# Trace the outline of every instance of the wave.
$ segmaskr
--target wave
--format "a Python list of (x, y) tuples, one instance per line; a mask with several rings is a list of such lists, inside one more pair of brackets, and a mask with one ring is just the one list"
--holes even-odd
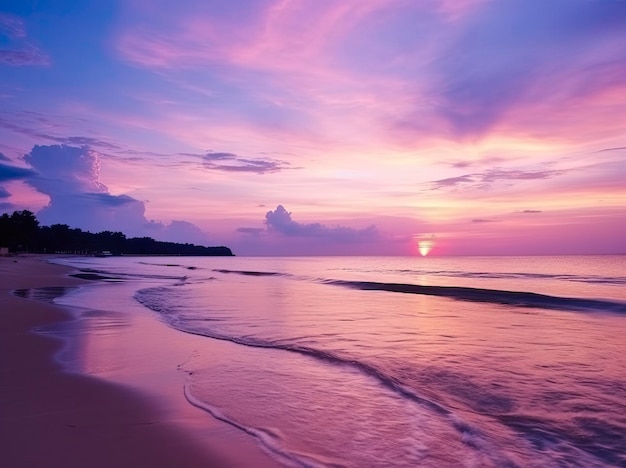
[(183, 389), (185, 397), (190, 404), (209, 413), (216, 419), (226, 423), (242, 431), (258, 440), (267, 452), (287, 466), (293, 467), (312, 468), (320, 468), (326, 465), (310, 456), (298, 453), (294, 453), (283, 449), (279, 442), (279, 436), (266, 429), (263, 429), (250, 427), (228, 416), (218, 408), (203, 401), (195, 397), (189, 388), (189, 384), (185, 384)]
[(593, 275), (589, 276), (562, 274), (528, 273), (510, 272), (500, 272), (496, 273), (492, 272), (469, 272), (449, 270), (423, 271), (397, 270), (401, 273), (430, 274), (429, 275), (453, 277), (466, 278), (493, 279), (506, 279), (555, 280), (597, 284), (603, 284), (626, 285), (626, 277), (609, 277)]
[(186, 276), (163, 275), (140, 273), (118, 272), (88, 268), (84, 268), (77, 270), (80, 272), (70, 276), (80, 277), (84, 279), (105, 279), (119, 281), (126, 279), (153, 279), (174, 280), (183, 281), (189, 278)]
[(454, 412), (437, 402), (419, 394), (397, 379), (371, 364), (328, 351), (310, 347), (248, 337), (231, 336), (207, 330), (199, 330), (185, 326), (184, 321), (176, 313), (176, 308), (159, 300), (159, 293), (167, 292), (167, 288), (149, 288), (138, 291), (134, 296), (137, 301), (148, 308), (160, 314), (172, 327), (189, 334), (215, 339), (253, 348), (272, 349), (295, 353), (316, 359), (333, 365), (348, 366), (375, 380), (385, 388), (391, 391), (400, 397), (417, 404), (448, 420), (451, 425), (461, 436), (466, 445), (476, 450), (482, 450), (489, 444), (482, 434), (480, 430), (461, 420)]
[[(160, 314), (168, 324), (179, 331), (193, 335), (214, 339), (252, 348), (276, 350), (299, 354), (335, 366), (343, 366), (356, 370), (374, 381), (400, 398), (418, 405), (447, 422), (458, 434), (463, 444), (473, 451), (489, 457), (502, 466), (515, 466), (507, 456), (498, 452), (489, 438), (479, 427), (466, 421), (455, 411), (429, 397), (420, 394), (414, 389), (397, 378), (374, 365), (350, 356), (343, 356), (334, 352), (300, 345), (247, 336), (232, 336), (205, 329), (200, 330), (186, 324), (184, 318), (180, 317), (176, 306), (166, 301), (171, 292), (166, 286), (139, 290), (134, 296), (136, 300), (148, 308)], [(193, 396), (190, 389), (185, 387), (185, 396), (190, 403), (206, 411), (215, 417), (255, 437), (275, 456), (287, 462), (308, 467), (319, 466), (316, 460), (309, 456), (284, 450), (274, 434), (264, 429), (249, 427), (229, 417), (217, 408)], [(158, 298), (163, 292), (166, 298)]]
[[(335, 364), (351, 366), (370, 376), (375, 378), (386, 387), (401, 395), (425, 406), (441, 414), (450, 414), (448, 410), (436, 403), (418, 395), (375, 367), (366, 363), (342, 357), (331, 352), (303, 346), (275, 342), (245, 337), (235, 337), (207, 331), (200, 331), (182, 326), (181, 320), (168, 320), (170, 324), (181, 331), (191, 334), (202, 336), (255, 348), (268, 348), (297, 353)], [(163, 306), (156, 298), (154, 293), (166, 292), (168, 288), (150, 288), (138, 291), (135, 295), (135, 299), (143, 305), (167, 318), (175, 316), (175, 312), (168, 306)]]
[[(600, 299), (578, 298), (556, 296), (524, 291), (516, 291), (454, 286), (419, 285), (407, 283), (394, 283), (367, 281), (356, 281), (319, 278), (314, 280), (323, 284), (340, 286), (363, 290), (376, 290), (399, 293), (425, 295), (445, 297), (457, 300), (501, 304), (520, 307), (536, 307), (557, 310), (580, 311), (598, 311), (616, 313), (626, 313), (626, 303), (622, 302)], [(251, 271), (216, 269), (212, 271), (228, 274), (237, 274), (249, 276), (280, 276), (303, 280), (313, 280), (311, 278), (270, 271)], [(459, 272), (456, 276), (465, 276), (497, 278), (513, 277), (518, 274), (463, 273)], [(614, 282), (623, 278), (608, 278), (604, 279), (598, 278), (588, 278), (595, 282)], [(548, 278), (559, 278), (553, 275), (530, 274), (523, 274), (537, 279)], [(445, 272), (429, 272), (436, 274)]]
[(330, 280), (320, 280), (325, 284), (341, 286), (363, 290), (376, 290), (399, 293), (437, 296), (466, 301), (495, 303), (523, 307), (536, 307), (561, 310), (586, 311), (600, 311), (618, 313), (626, 313), (626, 303), (608, 300), (564, 297), (553, 296), (531, 292), (500, 290), (453, 286), (429, 286), (401, 283), (390, 283), (363, 281)]
[(422, 275), (459, 278), (482, 279), (507, 279), (550, 280), (585, 283), (590, 284), (622, 285), (626, 285), (626, 277), (622, 276), (585, 275), (567, 274), (538, 273), (530, 272), (497, 272), (475, 271), (468, 271), (444, 269), (440, 270), (424, 269), (387, 269), (383, 270), (373, 269), (357, 269), (345, 267), (347, 268), (335, 268), (334, 270), (351, 273), (355, 272), (399, 274), (405, 276), (411, 275), (424, 276)]
[(238, 274), (248, 276), (290, 276), (289, 274), (285, 273), (276, 272), (254, 271), (239, 270), (217, 269), (213, 269), (213, 271), (225, 274)]

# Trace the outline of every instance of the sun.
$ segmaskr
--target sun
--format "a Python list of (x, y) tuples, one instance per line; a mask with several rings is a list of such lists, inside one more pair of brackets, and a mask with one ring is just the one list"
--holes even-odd
[(418, 235), (414, 236), (417, 243), (417, 247), (419, 252), (421, 256), (427, 256), (435, 246), (436, 244), (435, 234), (431, 234), (429, 235)]
[(419, 240), (418, 243), (418, 247), (419, 253), (423, 256), (427, 256), (431, 250), (434, 246), (434, 241), (432, 240)]

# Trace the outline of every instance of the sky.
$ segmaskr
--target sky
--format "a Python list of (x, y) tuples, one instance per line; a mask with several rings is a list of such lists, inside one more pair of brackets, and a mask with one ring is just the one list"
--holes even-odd
[(171, 241), (228, 246), (238, 255), (528, 255), (626, 253), (626, 0), (237, 0), (90, 0), (0, 0), (0, 212), (32, 210), (43, 225), (65, 224), (94, 232), (107, 230)]

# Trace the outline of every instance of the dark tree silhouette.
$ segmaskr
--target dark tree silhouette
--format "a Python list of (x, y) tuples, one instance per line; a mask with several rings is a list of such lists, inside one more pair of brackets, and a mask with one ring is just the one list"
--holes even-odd
[(39, 227), (39, 223), (33, 213), (27, 210), (16, 211), (10, 216), (4, 213), (0, 218), (0, 239), (5, 241), (0, 243), (7, 246), (27, 251), (32, 248), (38, 232)]
[(99, 233), (93, 233), (61, 224), (40, 227), (35, 215), (29, 211), (15, 211), (12, 215), (4, 214), (0, 217), (0, 246), (9, 248), (11, 252), (52, 253), (66, 253), (92, 255), (107, 251), (115, 255), (158, 255), (233, 256), (231, 250), (225, 246), (212, 247), (157, 241), (149, 237), (135, 238), (128, 238), (121, 232), (104, 231)]

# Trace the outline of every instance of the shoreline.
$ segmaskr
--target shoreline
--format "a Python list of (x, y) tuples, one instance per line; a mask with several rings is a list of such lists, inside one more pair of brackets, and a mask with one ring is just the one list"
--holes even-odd
[[(54, 256), (19, 256), (0, 258), (0, 352), (0, 462), (3, 466), (20, 467), (32, 466), (97, 467), (168, 467), (175, 466), (196, 467), (281, 466), (253, 441), (229, 426), (200, 411), (185, 425), (186, 417), (173, 418), (173, 411), (191, 412), (196, 410), (185, 400), (181, 390), (178, 401), (166, 409), (159, 406), (164, 400), (163, 396), (145, 394), (131, 387), (82, 373), (67, 372), (55, 357), (64, 346), (63, 340), (48, 334), (32, 332), (36, 328), (60, 327), (76, 318), (65, 307), (42, 301), (19, 297), (12, 290), (48, 287), (80, 287), (91, 283), (82, 279), (69, 276), (73, 268), (47, 263)], [(199, 419), (203, 428), (197, 429)]]

